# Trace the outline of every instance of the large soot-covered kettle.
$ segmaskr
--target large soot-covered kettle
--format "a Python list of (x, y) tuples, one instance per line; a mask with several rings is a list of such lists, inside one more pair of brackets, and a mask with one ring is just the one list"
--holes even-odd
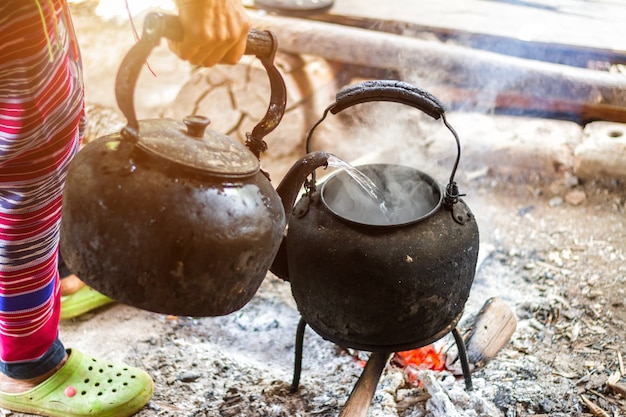
[[(458, 154), (449, 183), (444, 191), (431, 176), (413, 168), (399, 165), (377, 164), (356, 167), (372, 180), (382, 199), (358, 196), (362, 191), (345, 171), (339, 171), (317, 187), (314, 176), (306, 185), (306, 193), (296, 205), (288, 223), (288, 232), (271, 270), (291, 284), (292, 292), (303, 320), (325, 338), (343, 346), (372, 351), (388, 352), (417, 348), (439, 339), (454, 327), (462, 314), (474, 277), (479, 245), (479, 236), (476, 221), (470, 210), (460, 197), (454, 177), (459, 161), (460, 147), (458, 136), (445, 119), (443, 105), (432, 95), (412, 85), (397, 81), (369, 81), (339, 90), (336, 99), (309, 133), (307, 151), (314, 130), (330, 111), (334, 114), (356, 104), (371, 101), (388, 101), (402, 103), (419, 109), (436, 119), (441, 118), (456, 138)], [(281, 183), (277, 190), (292, 186)]]
[[(175, 16), (153, 14), (146, 17), (142, 38), (127, 54), (119, 69), (116, 84), (117, 103), (129, 122), (122, 131), (91, 141), (76, 155), (68, 170), (63, 203), (61, 234), (61, 253), (68, 267), (91, 287), (121, 302), (152, 311), (170, 314), (197, 316), (212, 316), (228, 314), (244, 306), (257, 291), (280, 245), (286, 222), (283, 202), (260, 167), (258, 156), (265, 146), (263, 138), (278, 125), (284, 112), (286, 94), (283, 79), (273, 63), (276, 43), (271, 33), (251, 30), (246, 53), (256, 55), (267, 69), (272, 91), (267, 113), (248, 136), (246, 146), (220, 133), (207, 129), (208, 118), (193, 115), (182, 122), (169, 119), (136, 120), (133, 93), (139, 71), (151, 50), (163, 36), (176, 40), (183, 38), (180, 23)], [(293, 181), (304, 181), (311, 171), (326, 162), (325, 154), (317, 153), (304, 157), (296, 166)]]

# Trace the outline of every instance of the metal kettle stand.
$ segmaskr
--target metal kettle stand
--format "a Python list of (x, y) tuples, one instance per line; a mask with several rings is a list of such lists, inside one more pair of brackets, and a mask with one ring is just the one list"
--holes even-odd
[[(300, 318), (297, 328), (296, 335), (294, 371), (290, 392), (294, 393), (298, 390), (301, 374), (303, 353), (304, 335), (307, 324), (303, 318)], [(451, 331), (458, 349), (459, 359), (461, 364), (465, 385), (467, 391), (473, 391), (473, 385), (471, 377), (471, 373), (467, 351), (463, 338), (457, 326), (455, 326)]]

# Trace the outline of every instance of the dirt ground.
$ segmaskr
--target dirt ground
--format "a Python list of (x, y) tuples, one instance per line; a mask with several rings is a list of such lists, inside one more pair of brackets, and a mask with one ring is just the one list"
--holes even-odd
[[(467, 325), (489, 297), (500, 297), (514, 309), (519, 325), (509, 344), (487, 366), (473, 373), (475, 392), (467, 399), (462, 380), (438, 375), (457, 396), (456, 404), (462, 415), (494, 416), (494, 405), (504, 416), (568, 416), (589, 415), (589, 410), (579, 402), (582, 393), (615, 417), (626, 413), (625, 399), (607, 389), (606, 380), (623, 366), (620, 355), (626, 351), (625, 324), (624, 258), (626, 194), (608, 184), (583, 184), (575, 187), (588, 195), (585, 203), (573, 206), (539, 187), (486, 177), (466, 184), (466, 200), (478, 218), (485, 257), (477, 273), (461, 328)], [(124, 360), (147, 369), (156, 381), (154, 398), (140, 416), (274, 416), (337, 415), (362, 369), (351, 353), (339, 348), (310, 331), (306, 333), (301, 388), (295, 395), (288, 392), (293, 363), (295, 329), (299, 317), (287, 284), (269, 275), (253, 300), (240, 311), (221, 318), (189, 318), (161, 316), (118, 304), (61, 325), (61, 335), (67, 344), (110, 358)], [(387, 366), (370, 411), (370, 416), (441, 416), (428, 409), (428, 396), (408, 383), (401, 368)], [(452, 343), (447, 336), (442, 343), (447, 347)]]
[[(485, 301), (497, 296), (511, 306), (518, 320), (516, 332), (502, 351), (489, 364), (473, 373), (475, 391), (465, 392), (462, 378), (447, 371), (430, 373), (460, 416), (591, 416), (590, 408), (582, 403), (582, 395), (613, 416), (626, 416), (626, 398), (605, 385), (610, 376), (620, 371), (622, 384), (626, 383), (623, 360), (626, 349), (626, 229), (625, 225), (626, 193), (623, 182), (616, 180), (579, 180), (567, 166), (557, 173), (527, 172), (522, 175), (505, 175), (494, 169), (475, 169), (462, 164), (457, 180), (478, 223), (481, 236), (479, 265), (460, 328), (466, 330)], [(303, 369), (299, 392), (290, 393), (295, 335), (299, 315), (288, 284), (269, 274), (256, 295), (242, 310), (223, 317), (194, 318), (165, 316), (116, 303), (60, 325), (61, 337), (65, 344), (103, 358), (122, 361), (145, 368), (155, 380), (154, 398), (137, 416), (338, 416), (362, 370), (360, 360), (368, 353), (343, 350), (308, 329), (305, 339)], [(95, 132), (105, 133), (119, 122), (119, 116), (106, 110), (113, 107), (107, 68), (115, 67), (117, 57), (133, 40), (106, 26), (98, 26), (99, 31), (86, 31), (95, 24), (84, 9), (76, 11), (76, 22), (87, 63), (88, 104), (97, 104)], [(383, 373), (368, 416), (415, 417), (453, 415), (438, 408), (432, 387), (416, 386), (409, 381), (403, 369), (389, 364)], [(188, 77), (188, 68), (180, 66), (178, 76), (162, 77), (166, 98), (156, 94), (142, 100), (148, 110), (153, 103), (174, 98)], [(443, 182), (450, 158), (444, 158), (430, 167)], [(437, 345), (453, 351), (451, 337), (447, 335)], [(429, 132), (429, 125), (418, 124), (418, 132)], [(461, 134), (471, 121), (455, 126)], [(263, 164), (272, 165), (271, 148)], [(450, 120), (464, 120), (462, 115), (452, 115)], [(504, 160), (500, 163), (515, 166), (514, 160)], [(545, 121), (545, 128), (550, 131), (553, 121)], [(104, 35), (110, 42), (96, 41)]]
[[(465, 330), (486, 299), (498, 296), (512, 307), (518, 319), (518, 327), (509, 344), (487, 366), (472, 373), (476, 390), (470, 395), (464, 392), (462, 379), (436, 372), (462, 416), (482, 415), (527, 416), (532, 415), (563, 416), (589, 415), (589, 410), (581, 404), (579, 394), (585, 395), (609, 413), (618, 417), (626, 412), (624, 399), (607, 388), (605, 381), (623, 365), (625, 319), (624, 215), (626, 194), (608, 184), (584, 183), (575, 187), (588, 195), (585, 203), (573, 206), (539, 186), (515, 184), (503, 179), (487, 177), (468, 183), (466, 200), (478, 218), (484, 255), (460, 327)], [(168, 317), (117, 304), (61, 325), (61, 335), (67, 344), (111, 359), (123, 360), (145, 368), (155, 379), (155, 397), (139, 416), (337, 416), (362, 370), (354, 355), (320, 338), (310, 330), (306, 333), (301, 388), (297, 394), (288, 393), (293, 363), (295, 329), (299, 317), (287, 284), (269, 275), (253, 300), (240, 311), (220, 318)], [(424, 389), (410, 385), (401, 368), (389, 365), (382, 376), (369, 416), (438, 416), (430, 407)], [(438, 342), (449, 348), (451, 341), (449, 336)]]

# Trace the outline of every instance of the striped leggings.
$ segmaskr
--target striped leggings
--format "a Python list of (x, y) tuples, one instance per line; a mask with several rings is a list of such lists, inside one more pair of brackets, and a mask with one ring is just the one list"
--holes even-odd
[(66, 353), (58, 340), (58, 327), (60, 308), (60, 292), (57, 262), (62, 193), (67, 165), (78, 149), (84, 112), (82, 82), (74, 46), (69, 15), (64, 0), (3, 0), (0, 6), (0, 371), (15, 378), (29, 378), (40, 375), (55, 366)]

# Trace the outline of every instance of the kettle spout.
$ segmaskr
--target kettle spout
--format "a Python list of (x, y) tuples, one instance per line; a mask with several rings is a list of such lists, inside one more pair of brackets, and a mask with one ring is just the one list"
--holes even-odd
[(307, 177), (313, 173), (318, 168), (322, 166), (328, 167), (328, 158), (332, 155), (323, 151), (318, 151), (309, 153), (303, 157), (292, 166), (278, 186), (277, 191), (282, 201), (287, 221), (288, 221), (297, 197)]
[[(307, 154), (303, 157), (292, 166), (278, 186), (277, 191), (282, 201), (287, 222), (288, 222), (297, 197), (307, 177), (313, 173), (319, 167), (328, 165), (328, 158), (332, 155), (322, 151), (318, 151)], [(288, 257), (286, 245), (287, 236), (285, 235), (271, 266), (270, 271), (285, 281), (289, 281), (288, 266)]]

